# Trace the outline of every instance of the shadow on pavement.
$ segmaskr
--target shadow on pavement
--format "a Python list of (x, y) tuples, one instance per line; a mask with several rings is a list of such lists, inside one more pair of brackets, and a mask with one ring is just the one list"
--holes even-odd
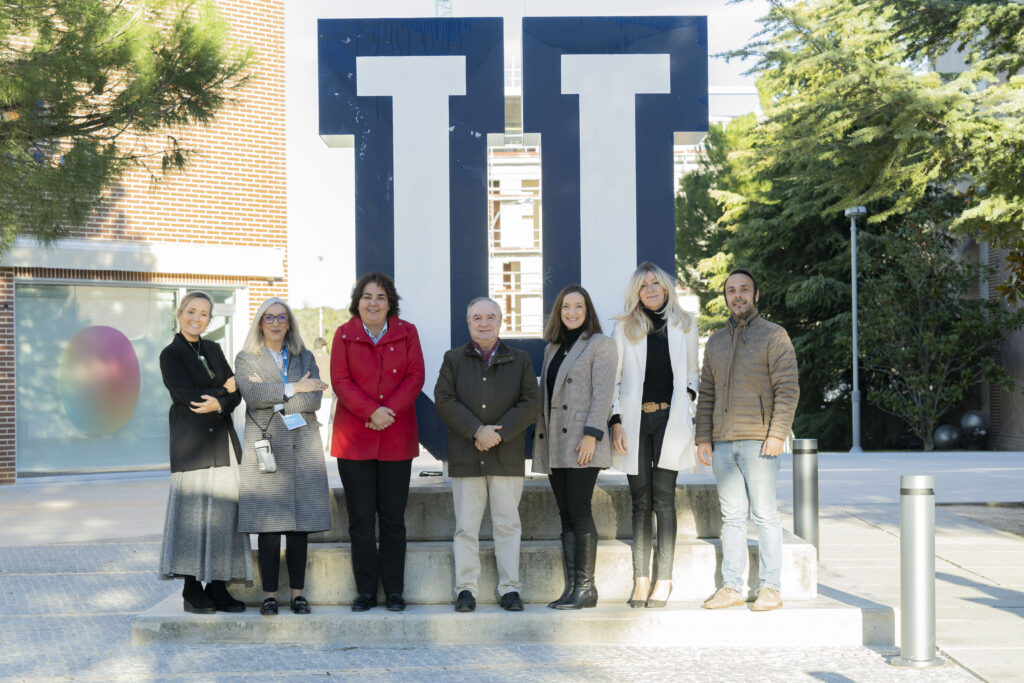
[(988, 594), (992, 598), (964, 598), (966, 601), (1002, 610), (1018, 616), (1024, 617), (1024, 593), (1015, 590), (1003, 588), (989, 584), (979, 582), (960, 576), (944, 572), (936, 572), (936, 579), (963, 586), (972, 588)]

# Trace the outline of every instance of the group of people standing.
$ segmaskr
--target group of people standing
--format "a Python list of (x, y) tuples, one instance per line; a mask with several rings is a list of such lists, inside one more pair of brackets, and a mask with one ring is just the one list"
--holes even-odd
[[(723, 517), (723, 586), (703, 604), (711, 610), (741, 604), (748, 509), (759, 527), (760, 583), (753, 610), (780, 607), (781, 530), (774, 496), (778, 457), (791, 426), (799, 391), (795, 355), (786, 331), (756, 314), (757, 284), (748, 270), (736, 269), (723, 288), (732, 317), (708, 342), (700, 375), (696, 320), (679, 306), (672, 278), (652, 262), (643, 262), (631, 276), (612, 337), (605, 336), (588, 292), (574, 284), (558, 294), (544, 329), (545, 349), (539, 382), (529, 355), (502, 342), (500, 304), (481, 296), (466, 306), (470, 342), (446, 352), (434, 389), (435, 408), (448, 428), (448, 465), (455, 513), (454, 552), (455, 611), (474, 611), (480, 574), (479, 531), (484, 512), (490, 507), (501, 606), (510, 612), (523, 610), (519, 566), (521, 530), (518, 508), (523, 489), (527, 431), (533, 424), (532, 471), (548, 475), (560, 517), (565, 590), (547, 606), (557, 609), (583, 609), (598, 604), (595, 574), (599, 538), (590, 506), (599, 471), (611, 467), (626, 473), (632, 500), (633, 607), (664, 607), (671, 593), (676, 531), (675, 487), (678, 471), (713, 462)], [(303, 591), (308, 533), (331, 528), (326, 470), (316, 413), (326, 386), (285, 302), (274, 297), (261, 304), (233, 373), (218, 345), (201, 338), (212, 314), (212, 300), (201, 291), (186, 295), (176, 313), (181, 330), (161, 355), (161, 369), (171, 396), (171, 485), (161, 562), (163, 576), (184, 577), (183, 606), (189, 612), (242, 611), (245, 605), (228, 594), (225, 580), (254, 578), (248, 534), (258, 534), (258, 557), (264, 593), (261, 614), (276, 614), (281, 535), (285, 536), (292, 612), (310, 613)], [(387, 610), (404, 611), (405, 517), (412, 462), (419, 450), (414, 404), (426, 380), (417, 327), (399, 317), (399, 297), (391, 278), (379, 272), (362, 276), (352, 289), (349, 321), (337, 328), (330, 354), (330, 380), (337, 402), (329, 453), (337, 459), (348, 512), (356, 613), (375, 608), (381, 585)], [(245, 444), (239, 444), (229, 417), (242, 398), (246, 403)]]

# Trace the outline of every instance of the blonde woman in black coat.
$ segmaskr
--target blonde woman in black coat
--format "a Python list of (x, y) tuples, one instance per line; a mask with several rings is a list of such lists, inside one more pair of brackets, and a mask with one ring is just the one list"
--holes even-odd
[[(208, 293), (188, 292), (175, 312), (181, 330), (159, 356), (163, 380), (173, 400), (169, 412), (171, 477), (159, 571), (164, 578), (184, 577), (183, 599), (185, 612), (211, 614), (217, 611), (242, 612), (246, 606), (228, 593), (225, 582), (234, 579), (252, 580), (253, 572), (249, 536), (238, 533), (238, 460), (241, 450), (230, 416), (240, 401), (232, 370), (218, 344), (201, 338), (211, 319), (212, 301)], [(199, 581), (207, 582), (205, 590)]]

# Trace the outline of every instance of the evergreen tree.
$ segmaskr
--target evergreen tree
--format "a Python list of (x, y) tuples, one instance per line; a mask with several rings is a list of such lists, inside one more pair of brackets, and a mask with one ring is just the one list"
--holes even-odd
[(861, 301), (863, 365), (870, 387), (867, 398), (875, 405), (904, 422), (929, 452), (934, 449), (933, 434), (943, 415), (960, 406), (969, 388), (984, 379), (1011, 390), (1014, 382), (1010, 373), (998, 363), (999, 343), (1006, 331), (1024, 325), (1024, 309), (1010, 310), (1004, 302), (975, 300), (968, 297), (970, 286), (991, 269), (958, 257), (954, 252), (959, 240), (932, 226), (942, 222), (942, 215), (963, 201), (932, 193), (917, 210), (892, 221), (890, 229), (879, 235), (868, 235), (863, 245), (864, 286)]
[(723, 325), (729, 314), (721, 293), (724, 282), (722, 274), (728, 271), (731, 260), (722, 251), (729, 232), (725, 227), (724, 217), (734, 207), (743, 205), (745, 198), (767, 187), (767, 183), (757, 178), (740, 156), (750, 148), (750, 131), (756, 124), (756, 116), (752, 113), (732, 119), (727, 127), (712, 124), (703, 145), (704, 155), (697, 170), (682, 176), (676, 202), (676, 263), (680, 281), (698, 294), (703, 314), (698, 321), (702, 330), (714, 330)]
[(49, 244), (85, 221), (106, 190), (131, 167), (144, 167), (154, 178), (186, 166), (192, 151), (180, 142), (175, 132), (189, 126), (209, 123), (220, 108), (232, 101), (232, 91), (245, 83), (252, 52), (228, 47), (227, 27), (211, 3), (182, 0), (141, 0), (128, 4), (114, 0), (23, 0), (0, 4), (0, 252), (10, 247), (17, 235), (27, 235)]
[[(986, 239), (1011, 240), (1020, 235), (1024, 193), (1014, 188), (1021, 180), (1014, 161), (1024, 150), (1018, 103), (1023, 83), (1014, 78), (994, 86), (996, 79), (982, 59), (964, 73), (946, 76), (930, 71), (900, 32), (892, 3), (814, 0), (783, 5), (773, 1), (760, 38), (735, 54), (754, 59), (765, 115), (739, 147), (724, 154), (734, 164), (710, 163), (701, 182), (710, 189), (737, 187), (732, 175), (738, 165), (762, 182), (718, 202), (719, 215), (708, 209), (680, 210), (680, 242), (699, 234), (688, 224), (704, 215), (716, 222), (704, 231), (718, 240), (695, 240), (696, 255), (680, 247), (680, 263), (697, 271), (715, 295), (730, 266), (747, 266), (757, 275), (762, 291), (760, 311), (789, 330), (800, 362), (802, 391), (795, 429), (798, 436), (817, 436), (825, 449), (850, 447), (849, 393), (851, 388), (850, 335), (851, 325), (849, 227), (843, 208), (867, 204), (870, 218), (859, 226), (861, 235), (884, 234), (906, 216), (958, 187), (970, 199), (942, 217), (940, 228), (984, 233)], [(892, 447), (894, 421), (865, 405), (864, 444)], [(711, 136), (709, 147), (719, 146), (723, 140)], [(684, 188), (682, 202), (689, 203), (691, 193)], [(996, 140), (1009, 148), (995, 151)], [(705, 304), (706, 313), (721, 313)]]

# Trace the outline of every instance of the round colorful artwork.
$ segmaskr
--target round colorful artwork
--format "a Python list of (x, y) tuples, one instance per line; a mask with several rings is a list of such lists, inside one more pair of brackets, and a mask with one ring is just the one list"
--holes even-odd
[(123, 428), (134, 414), (140, 394), (140, 369), (138, 359), (130, 340), (118, 330), (108, 326), (90, 326), (76, 333), (69, 342), (61, 360), (59, 383), (61, 399), (67, 417), (79, 430), (91, 435), (111, 434)]

